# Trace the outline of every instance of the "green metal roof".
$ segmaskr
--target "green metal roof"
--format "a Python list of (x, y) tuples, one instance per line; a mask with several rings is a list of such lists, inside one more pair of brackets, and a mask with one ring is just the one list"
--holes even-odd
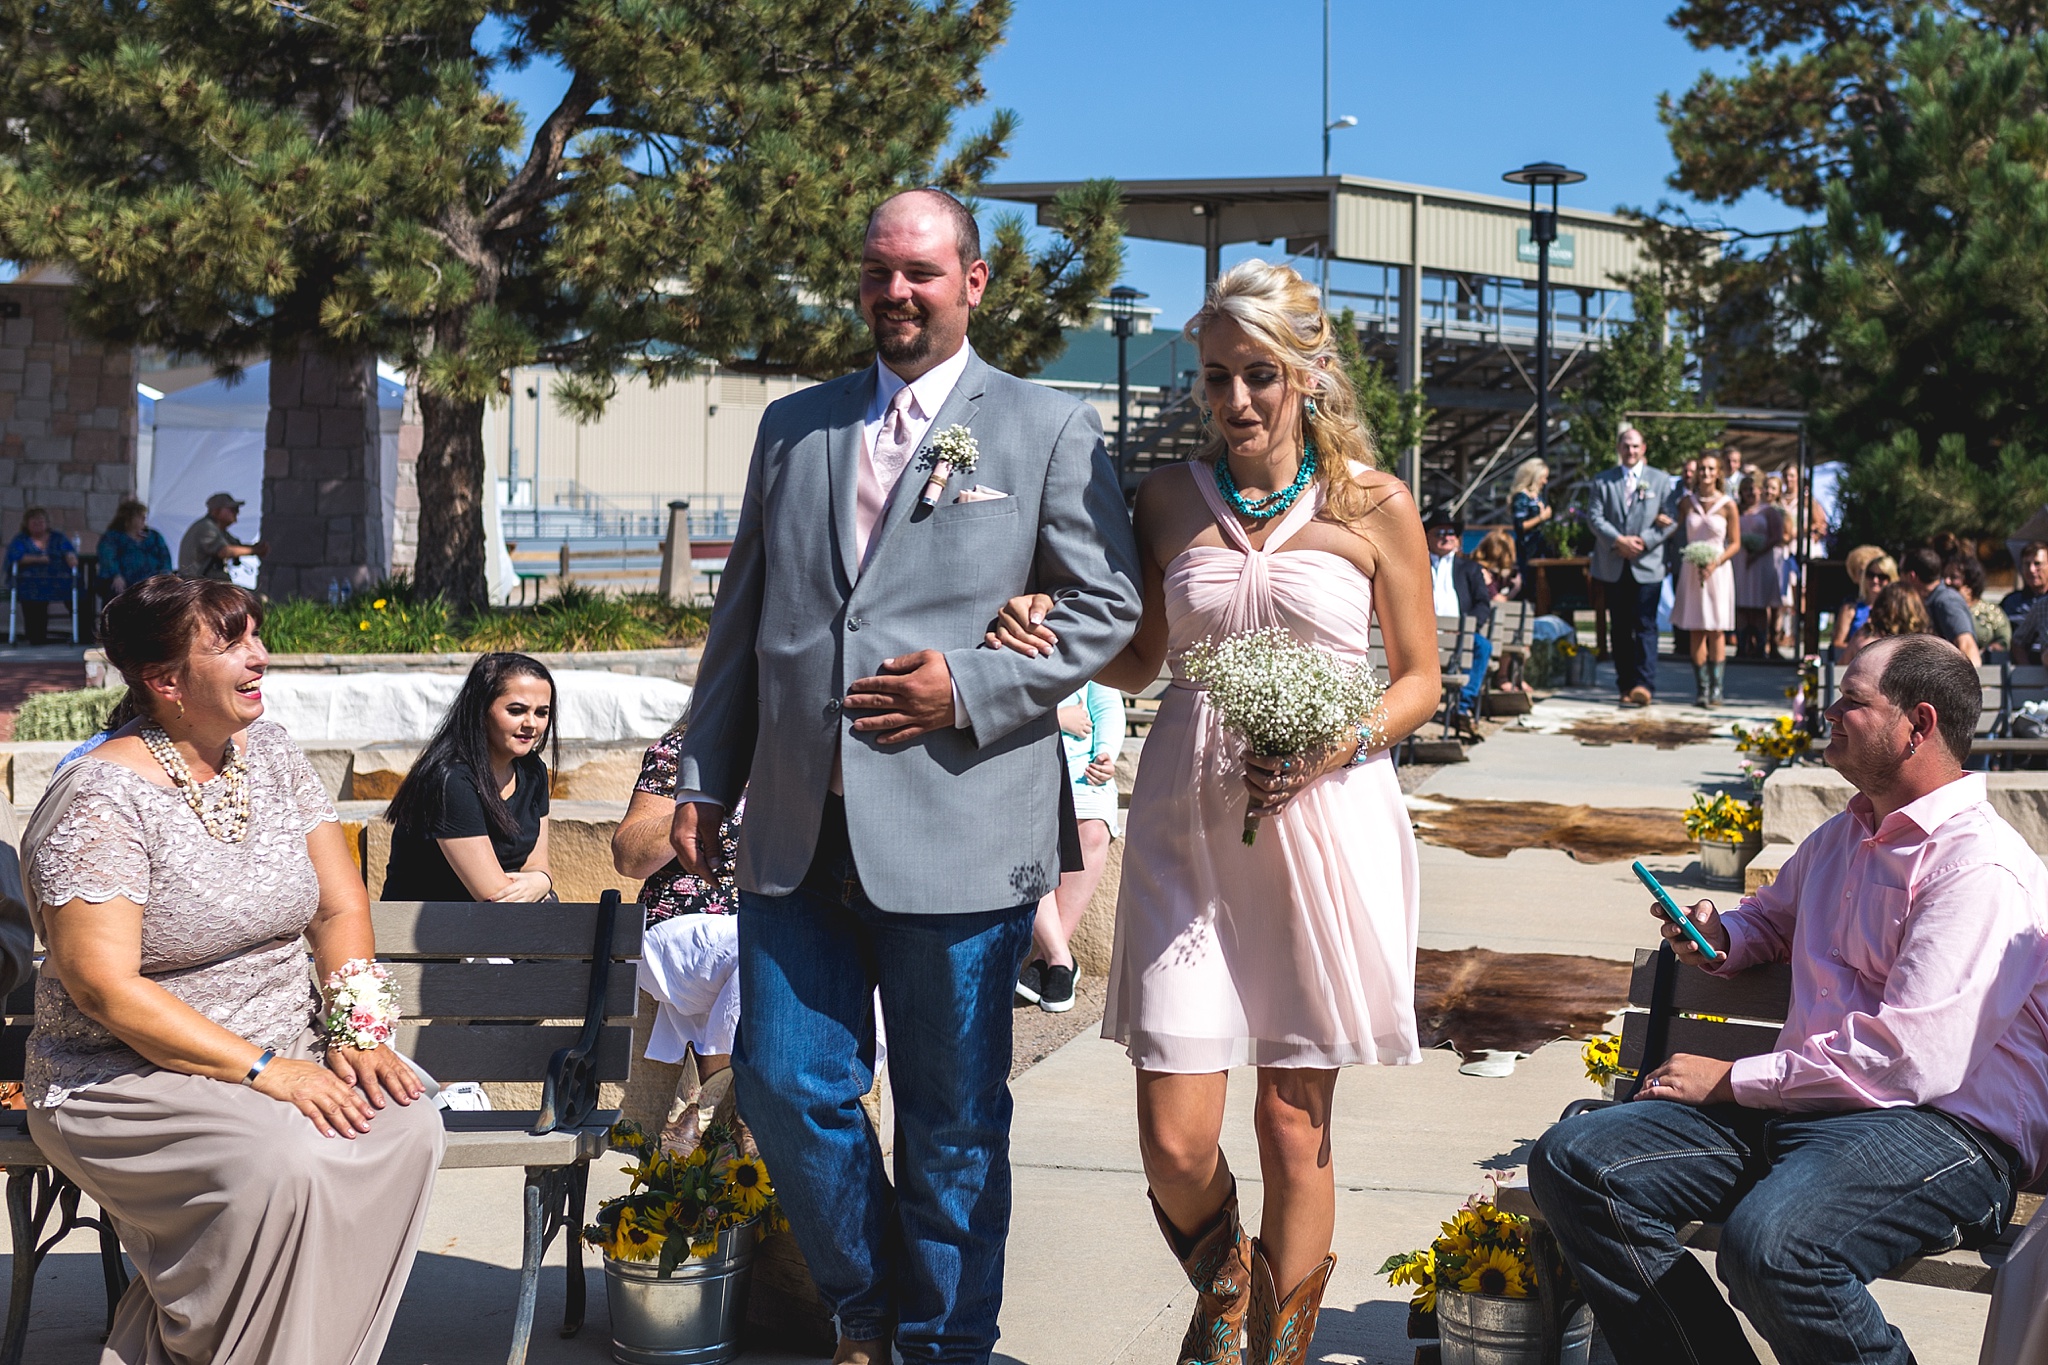
[[(1108, 330), (1096, 329), (1069, 329), (1066, 333), (1066, 349), (1036, 376), (1038, 380), (1066, 383), (1099, 384), (1114, 387), (1117, 382), (1117, 339)], [(1197, 368), (1196, 346), (1176, 330), (1133, 335), (1128, 342), (1130, 381), (1134, 386), (1158, 388), (1171, 386), (1176, 380), (1176, 371), (1185, 372)]]

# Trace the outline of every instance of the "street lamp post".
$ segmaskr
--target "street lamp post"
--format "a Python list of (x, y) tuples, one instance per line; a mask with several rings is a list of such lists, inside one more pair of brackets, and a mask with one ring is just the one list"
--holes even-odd
[(1334, 131), (1357, 126), (1358, 120), (1355, 116), (1345, 115), (1333, 120), (1330, 113), (1331, 51), (1331, 11), (1330, 0), (1324, 0), (1323, 8), (1322, 175), (1326, 178), (1330, 173), (1331, 147), (1331, 135)]
[[(1536, 355), (1536, 393), (1537, 397), (1536, 458), (1547, 459), (1548, 432), (1550, 327), (1551, 316), (1549, 272), (1550, 244), (1557, 239), (1557, 186), (1585, 181), (1587, 175), (1554, 162), (1534, 162), (1502, 175), (1505, 182), (1528, 185), (1530, 194), (1530, 237), (1536, 249), (1538, 268), (1538, 309)], [(1538, 187), (1548, 185), (1552, 202), (1547, 210), (1538, 207)]]
[(1128, 468), (1127, 438), (1129, 415), (1129, 382), (1127, 356), (1127, 343), (1134, 330), (1138, 301), (1149, 296), (1145, 292), (1126, 285), (1117, 285), (1109, 291), (1109, 311), (1112, 330), (1117, 339), (1118, 387), (1118, 422), (1116, 442), (1116, 460), (1120, 485), (1127, 476)]

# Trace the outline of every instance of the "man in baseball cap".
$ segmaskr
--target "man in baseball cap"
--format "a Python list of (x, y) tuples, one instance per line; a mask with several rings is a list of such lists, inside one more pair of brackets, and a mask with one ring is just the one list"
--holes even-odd
[(227, 531), (237, 519), (242, 502), (225, 492), (218, 492), (207, 498), (205, 515), (190, 526), (182, 538), (177, 571), (187, 578), (229, 581), (229, 567), (246, 555), (262, 556), (268, 552), (263, 541), (250, 545), (241, 543)]

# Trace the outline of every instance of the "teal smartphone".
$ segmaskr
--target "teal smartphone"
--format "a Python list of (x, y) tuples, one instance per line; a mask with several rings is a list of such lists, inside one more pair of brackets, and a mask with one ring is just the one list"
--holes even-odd
[(1719, 962), (1723, 955), (1713, 947), (1683, 909), (1676, 902), (1648, 869), (1639, 860), (1632, 862), (1632, 870), (1645, 887), (1650, 891), (1667, 917), (1680, 927), (1699, 949), (1709, 962)]

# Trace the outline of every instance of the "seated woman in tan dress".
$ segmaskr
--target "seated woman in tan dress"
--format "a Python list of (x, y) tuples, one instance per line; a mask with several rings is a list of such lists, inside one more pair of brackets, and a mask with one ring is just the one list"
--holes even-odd
[(256, 633), (263, 613), (254, 596), (229, 584), (161, 576), (129, 589), (102, 614), (99, 640), (128, 683), (137, 717), (59, 775), (33, 814), (23, 845), (29, 904), (47, 950), (26, 1061), (29, 1130), (44, 1153), (110, 1215), (139, 1273), (119, 1308), (103, 1361), (223, 1365), (371, 1365), (378, 1360), (414, 1256), (444, 1138), (440, 1118), (415, 1075), (390, 1047), (327, 1046), (316, 1028), (321, 1002), (306, 960), (308, 943), (320, 978), (375, 954), (366, 892), (316, 773), (280, 727), (260, 719), (266, 653)]

